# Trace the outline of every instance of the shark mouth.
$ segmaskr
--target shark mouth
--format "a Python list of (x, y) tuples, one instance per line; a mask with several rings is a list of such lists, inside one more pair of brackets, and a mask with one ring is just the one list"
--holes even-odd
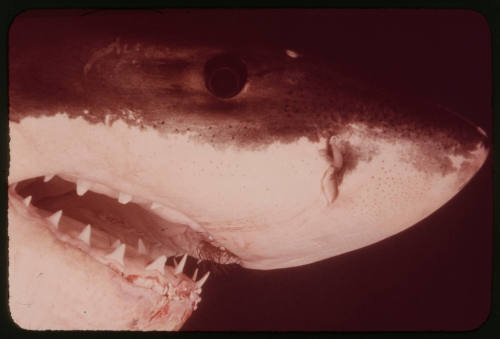
[(140, 329), (164, 329), (163, 325), (151, 325), (161, 320), (165, 325), (169, 323), (168, 318), (181, 313), (183, 319), (176, 319), (173, 329), (182, 324), (191, 314), (201, 300), (202, 287), (209, 276), (209, 271), (201, 272), (197, 266), (203, 260), (219, 263), (234, 263), (239, 261), (236, 256), (221, 246), (194, 221), (181, 213), (169, 207), (121, 192), (116, 191), (104, 185), (60, 175), (49, 175), (25, 180), (9, 185), (9, 200), (16, 210), (35, 222), (30, 223), (50, 233), (55, 241), (67, 248), (79, 251), (103, 266), (130, 288), (154, 294), (159, 300), (144, 319), (134, 321), (131, 328)]

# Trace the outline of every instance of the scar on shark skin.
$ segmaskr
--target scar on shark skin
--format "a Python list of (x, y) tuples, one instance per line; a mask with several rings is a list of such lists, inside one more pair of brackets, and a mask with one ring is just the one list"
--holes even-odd
[(332, 204), (337, 197), (339, 193), (339, 184), (338, 173), (342, 168), (343, 163), (343, 159), (342, 154), (340, 150), (335, 144), (335, 140), (334, 136), (329, 138), (326, 150), (326, 155), (325, 156), (330, 164), (328, 168), (325, 171), (321, 179), (321, 187), (325, 202), (327, 206)]

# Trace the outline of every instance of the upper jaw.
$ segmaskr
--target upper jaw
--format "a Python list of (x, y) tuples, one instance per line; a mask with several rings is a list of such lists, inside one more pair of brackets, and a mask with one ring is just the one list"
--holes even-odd
[[(93, 126), (79, 120), (85, 129), (83, 133), (88, 136), (81, 139), (71, 134), (79, 134), (79, 122), (76, 127), (65, 127), (55, 130), (53, 124), (57, 125), (59, 119), (67, 123), (66, 117), (60, 116), (55, 119), (47, 118), (48, 125), (43, 124), (44, 119), (26, 119), (20, 123), (10, 122), (11, 147), (11, 158), (9, 178), (10, 186), (28, 179), (39, 177), (63, 179), (74, 184), (73, 190), (77, 193), (93, 192), (102, 194), (124, 204), (136, 204), (170, 224), (176, 224), (191, 235), (184, 238), (190, 241), (180, 241), (174, 254), (188, 253), (194, 257), (200, 257), (199, 243), (209, 244), (212, 250), (222, 246), (212, 237), (197, 220), (183, 211), (187, 209), (178, 207), (165, 193), (162, 183), (158, 182), (158, 176), (147, 169), (142, 172), (134, 166), (135, 172), (130, 173), (130, 155), (134, 158), (135, 164), (143, 164), (147, 167), (149, 162), (144, 158), (151, 146), (147, 145), (129, 153), (123, 149), (123, 144), (119, 142), (117, 147), (113, 129), (106, 126)], [(89, 126), (91, 135), (97, 131), (102, 132), (101, 135), (108, 136), (112, 141), (111, 145), (104, 145), (104, 153), (98, 144), (105, 144), (105, 139), (89, 145), (84, 145), (89, 135)], [(237, 261), (234, 256), (228, 258), (218, 256), (225, 263)], [(73, 128), (73, 131), (66, 136), (61, 131)], [(121, 129), (128, 130), (127, 125), (119, 125)], [(57, 140), (63, 140), (66, 144), (61, 147), (61, 142)], [(95, 147), (95, 152), (88, 148)], [(156, 156), (150, 152), (148, 156)]]
[[(91, 221), (95, 220), (95, 215), (119, 213), (118, 217), (123, 219), (126, 224), (108, 225), (109, 232), (115, 234), (122, 234), (127, 231), (138, 235), (132, 241), (137, 244), (139, 233), (143, 235), (142, 242), (156, 245), (149, 250), (153, 258), (163, 255), (172, 256), (178, 256), (185, 253), (195, 258), (201, 259), (210, 259), (223, 263), (233, 263), (238, 262), (237, 258), (223, 247), (196, 221), (172, 206), (147, 197), (139, 196), (131, 192), (122, 192), (110, 186), (58, 172), (58, 175), (51, 174), (29, 180), (11, 184), (9, 191), (9, 198), (20, 200), (21, 198), (16, 191), (21, 191), (23, 195), (22, 199), (29, 199), (29, 203), (48, 211), (60, 210), (64, 215), (80, 219), (81, 211), (89, 205), (89, 201), (94, 204), (87, 213)], [(206, 253), (208, 247), (210, 252), (221, 252), (213, 257)], [(124, 229), (124, 225), (128, 225), (129, 229)], [(64, 199), (57, 196), (67, 196)]]

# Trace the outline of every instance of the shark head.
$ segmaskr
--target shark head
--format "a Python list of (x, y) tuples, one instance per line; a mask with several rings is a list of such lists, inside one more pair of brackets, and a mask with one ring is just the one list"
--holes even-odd
[[(89, 16), (82, 15), (42, 16), (26, 14), (17, 17), (10, 30), (10, 147), (9, 194), (9, 286), (11, 315), (21, 327), (32, 329), (105, 329), (178, 330), (200, 303), (203, 284), (210, 274), (194, 268), (194, 261), (209, 261), (264, 270), (305, 265), (373, 244), (408, 228), (427, 217), (456, 195), (481, 167), (488, 154), (488, 136), (479, 126), (448, 109), (411, 96), (393, 96), (346, 73), (341, 66), (318, 55), (260, 40), (247, 42), (198, 22), (197, 35), (178, 29), (187, 14), (171, 11), (167, 16), (135, 13)], [(196, 19), (211, 17), (203, 12)]]

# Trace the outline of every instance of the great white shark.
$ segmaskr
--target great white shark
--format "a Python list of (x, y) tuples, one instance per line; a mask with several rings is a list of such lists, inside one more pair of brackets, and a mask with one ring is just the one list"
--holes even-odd
[(36, 16), (36, 11), (16, 17), (9, 34), (9, 117), (10, 151), (8, 219), (9, 249), (9, 305), (13, 320), (25, 329), (96, 329), (179, 330), (197, 307), (209, 272), (185, 271), (187, 257), (263, 270), (305, 265), (373, 244), (402, 231), (430, 215), (457, 194), (481, 167), (489, 153), (489, 138), (479, 126), (455, 113), (423, 100), (394, 96), (349, 76), (339, 65), (313, 54), (260, 41), (246, 41), (220, 31), (211, 37), (211, 24), (196, 23), (198, 35), (182, 31), (180, 23), (193, 17), (173, 11), (164, 15), (145, 14)]

